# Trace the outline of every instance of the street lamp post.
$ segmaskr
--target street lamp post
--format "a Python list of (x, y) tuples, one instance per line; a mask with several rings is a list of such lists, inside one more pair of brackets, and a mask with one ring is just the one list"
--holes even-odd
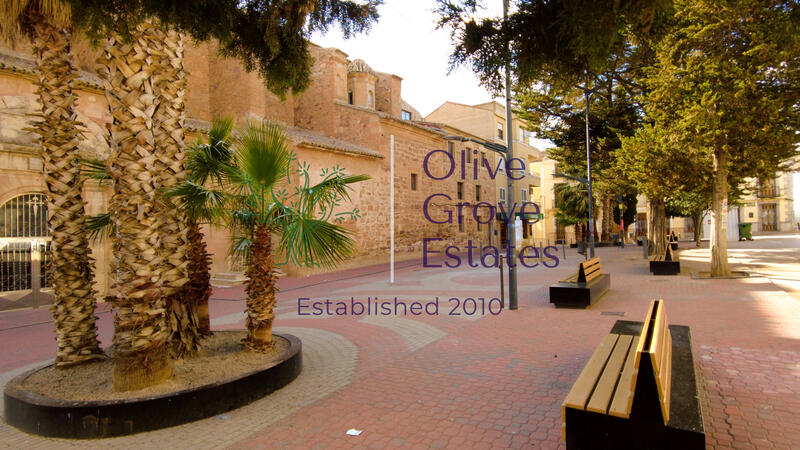
[[(514, 310), (518, 309), (517, 294), (516, 264), (513, 264), (515, 254), (514, 250), (515, 242), (515, 229), (514, 218), (512, 214), (512, 217), (506, 217), (508, 241), (508, 248), (513, 250), (508, 252), (508, 261), (507, 261), (509, 277), (509, 309)], [(473, 142), (483, 146), (489, 150), (493, 151), (506, 158), (513, 155), (506, 146), (496, 143), (483, 141), (468, 137), (456, 135), (444, 135), (443, 139), (452, 141), (469, 142)], [(513, 190), (513, 181), (508, 170), (506, 170), (506, 175), (508, 179), (508, 185), (507, 200), (511, 202), (510, 192)], [(506, 210), (511, 211), (510, 205)]]
[(589, 100), (590, 92), (587, 79), (587, 85), (584, 89), (585, 99), (586, 104), (585, 109), (586, 135), (587, 170), (587, 177), (588, 197), (589, 201), (588, 205), (589, 219), (589, 231), (590, 253), (590, 258), (594, 258), (595, 254), (594, 249), (594, 232), (593, 209), (592, 180), (591, 164), (589, 124)]
[[(509, 309), (514, 310), (518, 309), (517, 286), (517, 274), (515, 260), (516, 233), (515, 232), (515, 220), (513, 216), (507, 218), (508, 260), (509, 288)], [(511, 50), (510, 41), (506, 43), (508, 55), (505, 65), (506, 129), (506, 134), (507, 142), (506, 149), (507, 153), (506, 158), (507, 163), (513, 159), (513, 137), (511, 103), (511, 71), (510, 58)], [(507, 183), (507, 203), (510, 211), (513, 204), (514, 190), (514, 181), (511, 176), (510, 171), (506, 169)], [(504, 22), (507, 20), (509, 1), (503, 0), (503, 16)]]

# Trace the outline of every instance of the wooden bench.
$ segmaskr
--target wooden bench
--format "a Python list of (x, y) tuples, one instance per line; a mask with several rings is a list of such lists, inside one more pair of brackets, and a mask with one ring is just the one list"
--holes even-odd
[(663, 300), (653, 300), (644, 322), (617, 321), (611, 331), (601, 342), (579, 376), (562, 405), (562, 438), (570, 449), (622, 448), (627, 449), (705, 449), (705, 433), (699, 401), (689, 327), (668, 324)]
[(663, 255), (655, 255), (649, 259), (650, 271), (655, 275), (676, 275), (680, 273), (680, 262), (673, 252), (671, 245), (667, 245)]
[(586, 308), (592, 304), (610, 288), (610, 275), (602, 272), (602, 268), (599, 257), (595, 257), (584, 261), (579, 264), (577, 272), (568, 278), (559, 281), (556, 285), (550, 286), (550, 302), (557, 307), (575, 307)]

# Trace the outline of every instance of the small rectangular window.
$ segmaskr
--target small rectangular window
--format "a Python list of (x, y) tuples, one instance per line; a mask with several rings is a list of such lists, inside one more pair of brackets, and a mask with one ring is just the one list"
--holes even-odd
[(476, 185), (475, 194), (475, 198), (476, 202), (480, 202), (481, 200), (481, 187), (480, 185)]
[(450, 156), (453, 157), (454, 155), (454, 146), (453, 142), (448, 142), (447, 145), (447, 150)]
[(457, 196), (458, 200), (463, 200), (463, 182), (458, 182), (457, 185)]
[(411, 177), (411, 189), (412, 191), (416, 191), (417, 189), (417, 174), (413, 174), (412, 172)]
[(401, 112), (401, 116), (402, 120), (411, 120), (411, 114), (409, 111), (403, 110)]
[(506, 199), (506, 194), (505, 196), (506, 191), (505, 188), (501, 187), (499, 189), (499, 200), (501, 201), (505, 201)]
[(482, 151), (481, 154), (481, 160), (480, 165), (483, 165), (483, 161), (486, 161), (486, 152)]
[(499, 139), (503, 139), (503, 125), (500, 123), (498, 123), (497, 126), (497, 138)]
[(505, 161), (503, 157), (501, 155), (498, 159), (498, 170), (500, 173), (504, 173), (505, 171)]
[(352, 92), (348, 92), (348, 101), (350, 105), (354, 104), (354, 99), (353, 94)]
[(459, 232), (463, 232), (464, 230), (464, 222), (462, 218), (459, 218), (458, 221), (458, 226)]
[(465, 149), (466, 157), (466, 163), (471, 163), (472, 155), (472, 149), (468, 148)]
[(521, 142), (525, 142), (525, 131), (521, 126), (519, 129), (519, 139)]
[(524, 189), (521, 190), (521, 200), (522, 202), (526, 202), (527, 200), (527, 193), (528, 193), (527, 189), (522, 188)]

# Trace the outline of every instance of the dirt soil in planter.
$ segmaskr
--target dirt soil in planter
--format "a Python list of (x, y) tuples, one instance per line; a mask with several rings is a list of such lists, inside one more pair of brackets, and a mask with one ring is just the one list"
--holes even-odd
[(267, 353), (261, 353), (245, 350), (240, 342), (247, 334), (243, 331), (216, 331), (214, 335), (202, 341), (202, 348), (198, 356), (174, 362), (174, 374), (171, 379), (161, 384), (140, 390), (121, 392), (114, 392), (112, 378), (113, 360), (110, 356), (110, 349), (105, 350), (109, 358), (105, 361), (89, 363), (65, 369), (59, 369), (49, 366), (32, 374), (25, 379), (21, 387), (31, 392), (55, 399), (73, 401), (93, 401), (118, 400), (162, 395), (225, 380), (233, 379), (251, 372), (268, 368), (281, 362), (278, 358), (289, 346), (289, 341), (278, 336), (273, 337), (275, 344), (273, 349)]

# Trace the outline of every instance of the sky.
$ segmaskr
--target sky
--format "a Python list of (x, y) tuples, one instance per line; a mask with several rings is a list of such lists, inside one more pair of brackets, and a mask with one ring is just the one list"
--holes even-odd
[[(431, 0), (387, 0), (379, 9), (380, 17), (368, 34), (360, 34), (346, 41), (338, 29), (333, 27), (324, 35), (315, 32), (311, 41), (323, 47), (335, 47), (347, 53), (350, 60), (363, 59), (375, 70), (399, 75), (402, 79), (402, 97), (425, 116), (446, 101), (470, 104), (484, 103), (493, 99), (486, 90), (480, 86), (476, 77), (467, 67), (460, 67), (448, 75), (449, 56), (452, 50), (449, 29), (435, 30), (436, 17), (433, 11), (435, 3)], [(497, 7), (487, 10), (488, 14), (502, 14), (502, 2), (498, 0), (488, 0)]]

